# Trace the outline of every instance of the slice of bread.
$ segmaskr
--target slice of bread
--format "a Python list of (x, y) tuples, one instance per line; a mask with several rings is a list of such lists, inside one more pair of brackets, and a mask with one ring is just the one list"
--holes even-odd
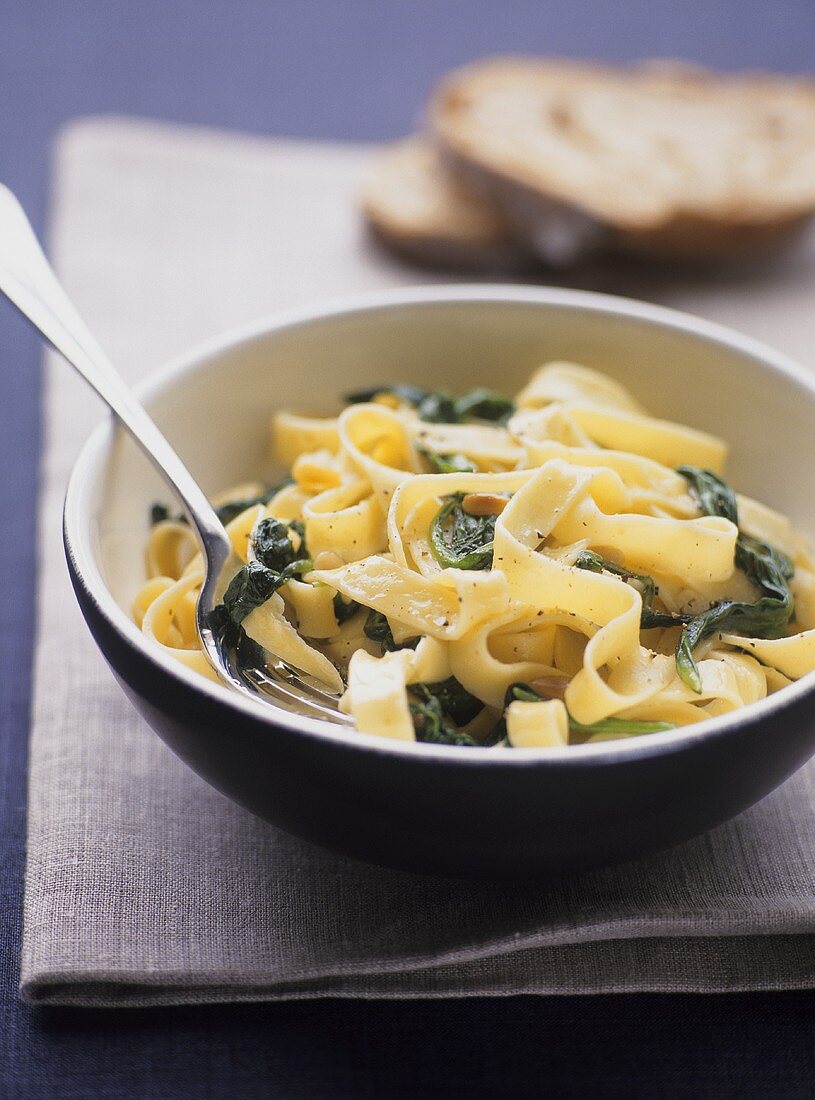
[(478, 269), (514, 268), (523, 262), (520, 250), (512, 243), (504, 217), (494, 203), (483, 199), (452, 177), (441, 161), (431, 142), (421, 137), (411, 137), (388, 146), (377, 154), (363, 188), (362, 207), (368, 222), (378, 237), (395, 250), (423, 264)]
[(598, 243), (659, 256), (725, 256), (765, 246), (790, 235), (815, 212), (815, 81), (753, 74), (716, 75), (699, 69), (668, 63), (615, 68), (559, 61), (499, 57), (455, 71), (441, 83), (429, 106), (429, 127), (446, 154), (448, 166), (500, 208), (515, 232), (522, 234), (545, 260), (568, 260)]

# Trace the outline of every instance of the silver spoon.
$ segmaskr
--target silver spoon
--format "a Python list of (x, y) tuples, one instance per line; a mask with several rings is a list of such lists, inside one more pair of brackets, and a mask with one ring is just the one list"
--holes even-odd
[(81, 319), (50, 266), (18, 199), (0, 182), (0, 290), (53, 347), (76, 369), (110, 408), (178, 496), (196, 534), (202, 551), (205, 569), (196, 615), (197, 631), (206, 656), (223, 681), (244, 694), (302, 713), (342, 722), (350, 720), (337, 710), (337, 697), (300, 677), (298, 673), (270, 655), (268, 669), (246, 669), (239, 667), (235, 652), (226, 652), (217, 643), (210, 625), (210, 616), (224, 576), (229, 579), (228, 565), (238, 569), (229, 537), (206, 496), (158, 428), (118, 374)]

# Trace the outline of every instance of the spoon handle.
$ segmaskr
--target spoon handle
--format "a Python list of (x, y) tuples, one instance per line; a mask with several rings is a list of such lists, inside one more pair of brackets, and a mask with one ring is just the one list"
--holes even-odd
[(204, 493), (153, 421), (118, 374), (83, 322), (49, 264), (18, 200), (6, 186), (0, 183), (0, 290), (61, 355), (75, 368), (105, 402), (176, 492), (200, 535), (205, 555), (211, 564), (223, 564), (228, 547), (228, 536)]

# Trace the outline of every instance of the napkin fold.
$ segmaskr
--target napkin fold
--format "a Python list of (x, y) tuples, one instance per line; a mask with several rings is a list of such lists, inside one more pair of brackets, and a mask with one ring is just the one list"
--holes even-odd
[[(707, 991), (796, 988), (815, 986), (815, 765), (809, 765), (756, 807), (716, 831), (660, 856), (553, 885), (472, 884), (388, 872), (323, 852), (256, 819), (204, 784), (153, 735), (124, 699), (80, 620), (62, 558), (59, 512), (71, 463), (101, 408), (71, 372), (48, 356), (46, 365), (45, 434), (38, 554), (40, 582), (29, 792), (29, 832), (21, 987), (26, 999), (41, 1004), (109, 1006), (343, 996), (382, 998), (632, 991)], [(68, 289), (113, 359), (131, 382), (191, 343), (263, 313), (354, 290), (440, 280), (402, 266), (367, 241), (354, 201), (369, 150), (363, 146), (266, 140), (125, 119), (91, 119), (72, 124), (61, 136), (56, 159), (52, 254)], [(705, 276), (602, 265), (576, 278), (582, 285), (650, 298), (736, 325), (805, 361), (811, 358), (811, 304), (815, 290), (815, 243), (811, 238), (792, 253), (760, 268)]]

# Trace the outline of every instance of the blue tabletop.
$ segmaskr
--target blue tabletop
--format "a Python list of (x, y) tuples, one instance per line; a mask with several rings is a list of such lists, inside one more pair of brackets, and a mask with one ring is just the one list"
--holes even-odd
[[(108, 1012), (32, 1011), (17, 996), (25, 827), (25, 786), (34, 604), (35, 529), (40, 387), (38, 344), (5, 303), (0, 303), (0, 511), (5, 525), (0, 542), (0, 1051), (0, 1097), (217, 1097), (530, 1095), (609, 1096), (815, 1097), (815, 997), (809, 994), (478, 999), (465, 1002), (341, 1002)], [(0, 0), (0, 178), (18, 193), (40, 231), (46, 221), (50, 144), (61, 123), (80, 114), (118, 112), (237, 128), (268, 134), (341, 139), (387, 139), (410, 131), (430, 83), (447, 68), (483, 54), (521, 52), (626, 60), (644, 56), (681, 56), (718, 67), (806, 70), (815, 54), (815, 5), (809, 0), (401, 0)]]

